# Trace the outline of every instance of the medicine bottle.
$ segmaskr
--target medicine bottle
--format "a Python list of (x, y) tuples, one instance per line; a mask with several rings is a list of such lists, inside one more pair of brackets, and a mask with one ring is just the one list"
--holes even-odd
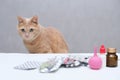
[(118, 56), (116, 54), (116, 48), (107, 48), (106, 63), (106, 66), (109, 67), (116, 67), (118, 62)]

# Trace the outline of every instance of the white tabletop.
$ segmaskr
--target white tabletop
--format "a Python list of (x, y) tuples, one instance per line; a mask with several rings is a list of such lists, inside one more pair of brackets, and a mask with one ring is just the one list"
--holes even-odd
[[(68, 56), (64, 54), (30, 54), (14, 53), (0, 53), (0, 80), (119, 80), (120, 78), (120, 61), (118, 61), (118, 67), (112, 68), (107, 67), (105, 66), (101, 66), (103, 67), (99, 70), (93, 70), (88, 67), (80, 66), (82, 67), (74, 68), (61, 68), (57, 71), (53, 73), (41, 73), (40, 74), (39, 69), (32, 70), (26, 71), (28, 70), (18, 70), (14, 69), (14, 66), (24, 63), (26, 61), (38, 61), (42, 62), (48, 60), (48, 58), (51, 58), (55, 56)], [(80, 56), (90, 56), (93, 54), (83, 53), (79, 53), (75, 54), (71, 53), (71, 55)], [(101, 55), (102, 59), (105, 59), (105, 55)], [(118, 55), (119, 56), (120, 58), (120, 55)], [(70, 53), (69, 54), (70, 56)]]

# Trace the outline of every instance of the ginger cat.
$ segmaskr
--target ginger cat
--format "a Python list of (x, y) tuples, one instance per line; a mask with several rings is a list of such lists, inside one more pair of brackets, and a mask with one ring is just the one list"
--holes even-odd
[(38, 21), (38, 17), (36, 16), (31, 17), (33, 18), (24, 18), (19, 16), (18, 19), (18, 32), (22, 38), (24, 43), (26, 47), (30, 53), (66, 53), (68, 52), (68, 48), (66, 43), (63, 37), (60, 32), (56, 30), (56, 29), (52, 27), (48, 27), (46, 28), (40, 25)]

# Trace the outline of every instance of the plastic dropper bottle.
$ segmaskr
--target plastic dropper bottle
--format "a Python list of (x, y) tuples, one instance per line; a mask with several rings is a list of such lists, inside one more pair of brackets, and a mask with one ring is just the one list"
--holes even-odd
[(88, 63), (90, 68), (94, 70), (97, 70), (101, 68), (102, 66), (102, 60), (99, 56), (98, 58), (97, 52), (97, 48), (95, 48), (94, 51), (94, 56), (93, 56), (90, 58)]
[(103, 45), (101, 45), (100, 50), (100, 54), (105, 54), (106, 52), (105, 46)]

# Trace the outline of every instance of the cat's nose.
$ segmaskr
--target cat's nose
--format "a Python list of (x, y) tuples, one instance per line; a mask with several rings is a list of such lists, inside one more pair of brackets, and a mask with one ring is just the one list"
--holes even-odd
[(29, 37), (29, 33), (25, 33), (25, 37), (28, 38)]

